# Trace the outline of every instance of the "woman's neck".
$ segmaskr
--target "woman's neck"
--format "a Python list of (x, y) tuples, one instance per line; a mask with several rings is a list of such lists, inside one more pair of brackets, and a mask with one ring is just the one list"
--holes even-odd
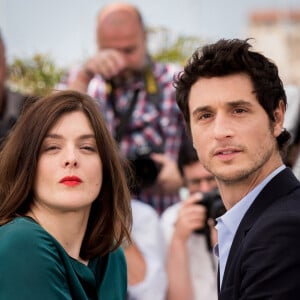
[(87, 265), (87, 261), (82, 260), (80, 257), (80, 251), (82, 243), (86, 230), (88, 220), (89, 212), (68, 212), (60, 213), (55, 212), (50, 213), (49, 211), (45, 212), (37, 208), (33, 208), (33, 209), (29, 211), (27, 215), (33, 218), (37, 222), (50, 234), (58, 241), (68, 254), (68, 255), (77, 260)]

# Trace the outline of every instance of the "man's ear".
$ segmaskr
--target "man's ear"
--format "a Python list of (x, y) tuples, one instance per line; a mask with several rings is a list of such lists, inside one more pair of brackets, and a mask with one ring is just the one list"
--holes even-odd
[(285, 112), (285, 105), (283, 101), (284, 100), (280, 100), (278, 107), (274, 110), (274, 119), (275, 119), (273, 123), (274, 125), (274, 136), (277, 137), (280, 135), (283, 129), (284, 118)]

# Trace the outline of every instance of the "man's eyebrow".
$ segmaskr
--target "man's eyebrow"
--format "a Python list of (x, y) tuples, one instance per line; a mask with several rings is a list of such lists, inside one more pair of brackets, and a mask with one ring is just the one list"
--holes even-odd
[(231, 101), (227, 103), (228, 106), (235, 107), (240, 105), (250, 107), (254, 105), (250, 102), (245, 100), (240, 99), (240, 100)]
[(211, 106), (205, 105), (207, 106), (200, 106), (195, 109), (192, 113), (193, 116), (195, 116), (201, 112), (208, 111), (212, 109)]
[[(226, 105), (226, 106), (233, 107), (240, 106), (245, 106), (250, 107), (254, 105), (251, 102), (240, 99), (241, 100), (236, 100), (227, 102)], [(195, 109), (192, 113), (193, 116), (195, 116), (201, 112), (210, 111), (213, 109), (210, 105), (206, 105), (204, 106), (200, 106)]]

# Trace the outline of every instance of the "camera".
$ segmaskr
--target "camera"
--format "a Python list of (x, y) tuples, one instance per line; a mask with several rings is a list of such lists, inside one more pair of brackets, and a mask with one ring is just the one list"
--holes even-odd
[(222, 215), (226, 212), (226, 209), (222, 201), (221, 197), (217, 188), (212, 191), (207, 193), (203, 193), (203, 197), (199, 202), (198, 200), (197, 204), (205, 206), (207, 213), (206, 224), (204, 228), (195, 230), (197, 231), (194, 232), (200, 234), (206, 233), (207, 230), (209, 230), (209, 225), (208, 227), (207, 221), (209, 218), (214, 219), (214, 220)]
[(162, 152), (160, 148), (154, 147), (148, 145), (144, 145), (136, 148), (134, 155), (129, 158), (134, 172), (135, 178), (135, 189), (139, 190), (145, 188), (152, 186), (155, 182), (160, 171), (160, 167), (150, 156), (153, 152), (157, 153)]

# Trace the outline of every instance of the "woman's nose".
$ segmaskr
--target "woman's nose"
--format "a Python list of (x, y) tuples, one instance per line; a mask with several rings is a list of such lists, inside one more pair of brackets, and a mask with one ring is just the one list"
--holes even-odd
[(65, 165), (66, 167), (69, 166), (77, 166), (77, 160), (75, 159), (71, 159), (73, 160), (69, 159), (65, 161)]
[(76, 156), (75, 150), (73, 149), (68, 149), (65, 154), (64, 161), (64, 166), (67, 167), (71, 167), (69, 166), (73, 167), (78, 165), (78, 160)]

